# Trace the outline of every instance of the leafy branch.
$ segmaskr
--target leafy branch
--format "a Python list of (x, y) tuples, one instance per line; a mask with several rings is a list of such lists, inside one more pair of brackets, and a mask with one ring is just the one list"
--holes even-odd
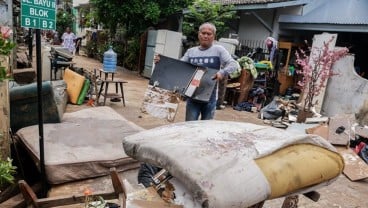
[(329, 45), (333, 40), (335, 38), (331, 38), (329, 41), (325, 42), (322, 47), (318, 48), (316, 47), (308, 56), (305, 50), (300, 49), (300, 50), (296, 52), (296, 62), (301, 68), (296, 72), (303, 76), (302, 80), (297, 83), (302, 87), (303, 92), (305, 95), (303, 110), (306, 111), (310, 111), (317, 101), (314, 101), (315, 97), (321, 93), (322, 89), (326, 87), (327, 79), (337, 74), (333, 71), (332, 67), (335, 62), (346, 55), (347, 55), (348, 51), (346, 47), (339, 49), (331, 50)]

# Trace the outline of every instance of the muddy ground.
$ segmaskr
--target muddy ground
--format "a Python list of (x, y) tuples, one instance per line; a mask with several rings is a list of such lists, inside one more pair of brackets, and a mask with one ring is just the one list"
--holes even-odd
[[(340, 208), (364, 208), (368, 207), (368, 202), (367, 198), (368, 194), (368, 179), (357, 182), (352, 182), (343, 175), (341, 175), (335, 182), (328, 186), (320, 189), (318, 191), (321, 195), (319, 202), (314, 202), (304, 196), (300, 197), (299, 207), (310, 208), (329, 208), (333, 207)], [(121, 66), (117, 71), (117, 76), (125, 79), (128, 83), (124, 85), (124, 89), (126, 101), (126, 106), (124, 107), (121, 102), (114, 102), (106, 101), (106, 105), (111, 107), (127, 119), (146, 129), (152, 128), (170, 123), (170, 122), (141, 113), (140, 108), (142, 104), (144, 93), (147, 87), (148, 79), (140, 76), (135, 72), (124, 69)], [(215, 119), (220, 120), (246, 122), (263, 125), (265, 125), (262, 120), (258, 119), (257, 113), (253, 113), (242, 111), (235, 111), (229, 105), (225, 109), (216, 111)], [(89, 70), (101, 68), (101, 63), (96, 60), (87, 58), (83, 56), (77, 56), (72, 60), (76, 62), (76, 66)], [(185, 106), (183, 102), (180, 103), (178, 112), (174, 122), (184, 122), (184, 116)], [(267, 201), (264, 207), (272, 208), (281, 207), (282, 201), (280, 198), (275, 200)], [(67, 111), (70, 112), (90, 107), (84, 104), (80, 106), (68, 104)]]

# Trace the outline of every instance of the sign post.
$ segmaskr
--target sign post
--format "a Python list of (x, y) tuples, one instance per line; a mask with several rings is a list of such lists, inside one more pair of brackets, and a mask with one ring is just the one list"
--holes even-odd
[(40, 31), (41, 29), (48, 30), (56, 30), (56, 4), (55, 0), (21, 0), (21, 26), (31, 29), (32, 28), (36, 29), (36, 48), (37, 70), (37, 84), (38, 106), (38, 114), (39, 138), (40, 160), (40, 169), (42, 180), (43, 187), (42, 194), (45, 198), (47, 191), (47, 182), (45, 170), (44, 149), (43, 117), (42, 102), (42, 74), (41, 51), (41, 36)]
[(56, 4), (55, 0), (22, 0), (21, 5), (21, 26), (24, 27), (38, 29), (51, 30), (55, 30), (56, 28)]

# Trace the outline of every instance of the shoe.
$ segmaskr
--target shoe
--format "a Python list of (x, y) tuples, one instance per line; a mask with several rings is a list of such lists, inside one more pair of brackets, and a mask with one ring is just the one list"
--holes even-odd
[(219, 105), (215, 107), (217, 108), (215, 109), (220, 110), (225, 109), (227, 107), (224, 105)]

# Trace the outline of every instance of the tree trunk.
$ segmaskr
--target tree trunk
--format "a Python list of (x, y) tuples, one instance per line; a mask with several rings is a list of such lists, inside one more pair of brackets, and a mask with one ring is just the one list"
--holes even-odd
[[(4, 79), (6, 80), (0, 81), (0, 159), (4, 160), (8, 157), (10, 157), (10, 141), (9, 137), (10, 119), (9, 95), (8, 80)], [(7, 70), (9, 66), (9, 58), (6, 56), (0, 56), (0, 62), (1, 66), (5, 66)]]

